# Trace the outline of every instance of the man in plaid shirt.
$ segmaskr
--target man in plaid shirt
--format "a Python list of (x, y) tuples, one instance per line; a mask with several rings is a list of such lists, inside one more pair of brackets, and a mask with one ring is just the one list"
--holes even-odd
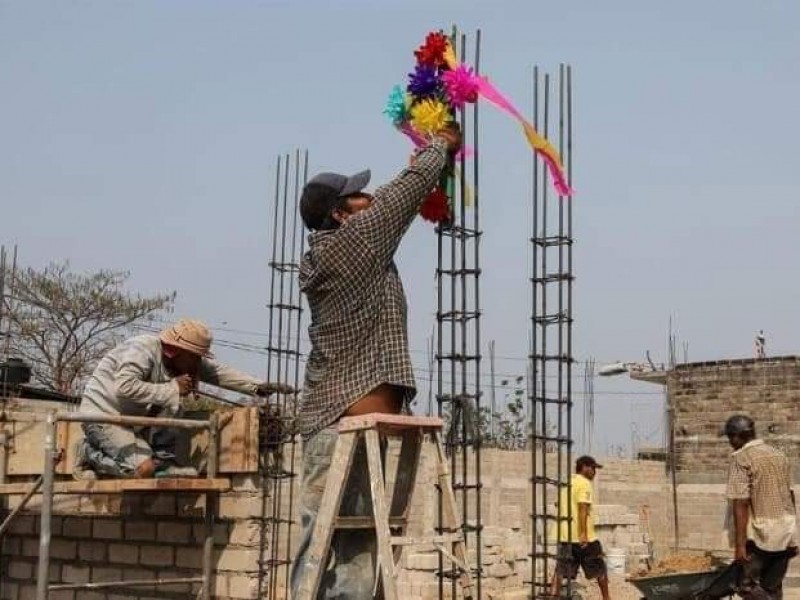
[[(460, 148), (461, 135), (453, 126), (438, 134), (393, 181), (377, 189), (373, 196), (363, 191), (371, 178), (368, 170), (349, 177), (333, 173), (322, 173), (310, 180), (304, 189), (299, 206), (304, 223), (310, 229), (309, 248), (300, 265), (300, 285), (307, 298), (311, 313), (309, 332), (311, 348), (306, 367), (303, 399), (297, 424), (304, 439), (303, 479), (300, 494), (303, 535), (292, 573), (292, 588), (295, 592), (306, 573), (305, 560), (337, 437), (336, 424), (340, 417), (378, 412), (399, 413), (416, 392), (407, 339), (407, 306), (402, 284), (393, 257), (426, 195), (432, 190), (447, 165), (447, 157)], [(372, 599), (375, 569), (375, 541), (373, 531), (338, 531), (332, 542), (333, 567), (323, 576), (320, 598)], [(372, 514), (365, 450), (362, 443), (358, 446), (340, 512), (353, 516)]]
[(735, 592), (747, 600), (779, 600), (782, 596), (782, 584), (791, 558), (797, 554), (796, 525), (796, 513), (789, 460), (785, 454), (756, 437), (754, 421), (746, 415), (734, 415), (727, 420), (723, 431), (734, 450), (730, 464), (726, 495), (731, 505), (733, 521), (733, 542), (735, 549), (735, 565), (704, 593), (701, 598), (721, 598)]

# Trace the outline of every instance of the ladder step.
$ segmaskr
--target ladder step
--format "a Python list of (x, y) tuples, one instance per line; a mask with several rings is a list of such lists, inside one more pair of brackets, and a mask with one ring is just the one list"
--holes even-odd
[[(352, 516), (354, 517), (338, 516), (335, 521), (335, 529), (375, 529), (374, 517), (364, 517)], [(393, 516), (389, 518), (389, 528), (396, 528), (405, 527), (408, 522), (406, 517)]]
[(436, 544), (440, 544), (463, 543), (463, 536), (459, 534), (445, 534), (445, 535), (417, 537), (403, 536), (391, 537), (391, 545), (413, 545)]

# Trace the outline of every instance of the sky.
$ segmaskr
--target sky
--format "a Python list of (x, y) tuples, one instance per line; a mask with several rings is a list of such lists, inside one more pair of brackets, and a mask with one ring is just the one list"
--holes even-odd
[[(658, 363), (665, 360), (669, 321), (692, 361), (751, 356), (755, 331), (765, 330), (768, 354), (795, 354), (800, 324), (795, 246), (800, 176), (795, 167), (800, 135), (800, 80), (795, 75), (800, 54), (800, 4), (787, 0), (546, 2), (536, 1), (229, 1), (44, 2), (0, 0), (0, 245), (18, 245), (21, 263), (35, 267), (67, 259), (77, 271), (111, 268), (131, 271), (130, 290), (148, 293), (176, 290), (175, 316), (191, 315), (208, 321), (218, 338), (264, 346), (268, 317), (271, 211), (277, 155), (308, 148), (311, 172), (372, 170), (374, 183), (386, 182), (408, 159), (409, 143), (389, 126), (381, 112), (390, 86), (401, 82), (414, 61), (411, 52), (429, 30), (456, 25), (469, 34), (482, 30), (482, 71), (521, 107), (530, 107), (532, 66), (555, 73), (560, 63), (572, 64), (574, 81), (575, 359), (578, 448), (589, 449), (581, 433), (583, 362), (642, 361), (648, 349)], [(498, 374), (524, 374), (529, 310), (528, 264), (530, 155), (516, 126), (501, 115), (484, 108), (481, 128), (482, 338), (496, 340)], [(593, 451), (661, 442), (661, 389), (619, 378), (595, 380), (596, 414)], [(429, 224), (417, 222), (399, 250), (398, 262), (410, 301), (410, 340), (418, 376), (427, 368), (426, 347), (434, 320), (435, 237)], [(219, 347), (219, 358), (258, 375), (266, 374), (264, 355)]]

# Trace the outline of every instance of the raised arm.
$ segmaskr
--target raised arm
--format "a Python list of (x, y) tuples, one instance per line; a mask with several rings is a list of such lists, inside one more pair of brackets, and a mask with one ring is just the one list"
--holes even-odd
[(202, 359), (198, 375), (198, 379), (202, 382), (222, 388), (246, 394), (253, 395), (257, 393), (262, 382), (251, 376), (230, 367), (208, 359)]
[(446, 165), (447, 157), (447, 141), (443, 138), (437, 137), (417, 154), (415, 161), (401, 172), (396, 178), (376, 191), (373, 204), (370, 208), (356, 215), (345, 224), (367, 244), (377, 260), (387, 262), (391, 260), (400, 242), (416, 215), (425, 197), (434, 187)]

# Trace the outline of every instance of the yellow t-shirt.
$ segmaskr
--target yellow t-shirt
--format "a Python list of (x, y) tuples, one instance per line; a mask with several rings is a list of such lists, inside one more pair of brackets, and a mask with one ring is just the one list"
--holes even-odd
[[(571, 516), (568, 512), (568, 489), (564, 487), (561, 491), (559, 516), (566, 519), (560, 522), (559, 541), (564, 542), (568, 540), (573, 543), (580, 543), (580, 538), (578, 528), (578, 504), (589, 504), (589, 512), (587, 518), (587, 536), (589, 542), (597, 540), (594, 524), (594, 518), (592, 513), (593, 497), (593, 489), (592, 482), (581, 474), (575, 474), (572, 478), (572, 490)], [(566, 520), (570, 515), (572, 524), (571, 533)]]

